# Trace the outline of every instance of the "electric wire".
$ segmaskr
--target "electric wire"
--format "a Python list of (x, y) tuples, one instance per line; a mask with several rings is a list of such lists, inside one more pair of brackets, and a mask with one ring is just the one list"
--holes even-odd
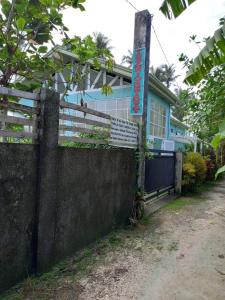
[[(171, 65), (164, 49), (161, 42), (160, 41), (159, 37), (154, 26), (153, 27), (153, 23), (152, 26), (153, 32), (159, 45), (160, 49), (161, 50), (164, 57), (168, 65)], [(138, 12), (140, 11), (140, 10), (136, 8), (134, 4), (131, 1), (127, 0), (123, 0), (126, 2), (134, 9)], [(174, 79), (175, 83), (175, 84), (179, 90), (181, 88), (176, 79), (175, 80)]]

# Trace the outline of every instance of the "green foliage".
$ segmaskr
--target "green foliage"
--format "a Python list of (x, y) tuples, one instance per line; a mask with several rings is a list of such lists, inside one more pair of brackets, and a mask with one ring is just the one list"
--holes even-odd
[(206, 177), (206, 170), (207, 172), (206, 164), (204, 158), (198, 153), (190, 152), (186, 154), (186, 155), (183, 167), (183, 177), (182, 184), (185, 192), (186, 191), (194, 191), (198, 185), (199, 186), (202, 182), (203, 183)]
[(109, 45), (111, 41), (109, 38), (102, 33), (100, 32), (95, 32), (93, 33), (94, 41), (96, 45), (99, 50), (110, 50), (108, 51), (112, 50), (112, 47)]
[(189, 106), (189, 102), (192, 98), (194, 96), (193, 92), (189, 89), (182, 89), (180, 88), (175, 90), (176, 95), (179, 100), (179, 102), (177, 102), (175, 107), (174, 107), (172, 112), (173, 116), (177, 118), (178, 120), (183, 121), (185, 116), (187, 115)]
[(182, 0), (164, 0), (160, 8), (161, 12), (169, 19), (172, 19), (172, 17), (176, 18), (177, 17), (190, 5), (197, 0), (190, 0), (186, 1)]
[(128, 50), (128, 54), (127, 55), (123, 55), (122, 60), (121, 64), (122, 63), (123, 64), (127, 64), (130, 69), (132, 66), (133, 56), (133, 52), (130, 50)]
[(180, 77), (177, 75), (175, 75), (176, 69), (175, 71), (175, 67), (172, 63), (171, 65), (164, 64), (159, 66), (155, 69), (152, 66), (151, 69), (151, 73), (158, 79), (163, 83), (169, 88), (174, 81), (175, 81), (177, 77)]
[[(86, 143), (84, 142), (75, 142), (69, 141), (71, 142), (64, 142), (63, 141), (62, 146), (66, 147), (79, 148), (100, 149), (111, 149), (112, 147), (111, 145), (105, 144)], [(102, 133), (96, 134), (80, 133), (79, 137), (82, 138), (87, 138), (95, 140), (101, 140), (107, 143), (108, 141), (108, 140), (104, 135), (100, 134)], [(96, 127), (93, 127), (93, 129), (96, 129)]]
[(205, 39), (205, 45), (204, 47), (190, 65), (188, 71), (186, 75), (185, 82), (191, 85), (195, 85), (201, 81), (211, 70), (213, 67), (221, 65), (225, 63), (225, 17), (220, 20), (221, 27), (215, 31), (213, 37)]
[(206, 181), (210, 181), (214, 180), (216, 171), (217, 170), (217, 166), (215, 161), (211, 158), (209, 157), (211, 156), (205, 156), (204, 159), (205, 159), (206, 169)]
[(200, 139), (206, 140), (210, 142), (214, 135), (219, 132), (219, 127), (221, 123), (224, 119), (225, 113), (225, 107), (224, 103), (225, 95), (225, 66), (220, 66), (208, 75), (199, 85), (196, 93), (194, 98), (188, 101), (187, 112), (188, 117), (187, 118), (189, 124), (192, 130), (197, 134)]
[(219, 175), (223, 174), (224, 172), (225, 174), (225, 164), (224, 166), (218, 169), (215, 175), (215, 179), (217, 179)]
[[(108, 68), (112, 63), (112, 56), (109, 49), (99, 49), (91, 36), (82, 39), (78, 37), (70, 39), (68, 35), (69, 29), (64, 25), (62, 12), (65, 8), (72, 7), (84, 11), (84, 0), (59, 0), (55, 1), (43, 0), (2, 0), (0, 3), (0, 86), (7, 86), (14, 87), (25, 90), (31, 90), (43, 85), (43, 81), (51, 87), (54, 83), (54, 76), (51, 75), (61, 71), (65, 67), (64, 57), (57, 52), (57, 47), (55, 47), (54, 36), (53, 31), (57, 31), (62, 35), (63, 41), (63, 46), (70, 46), (70, 50), (76, 55), (82, 64), (87, 63), (91, 58), (94, 66), (100, 67), (98, 60), (99, 56), (104, 59), (104, 63)], [(71, 80), (78, 81), (83, 79), (79, 69)], [(53, 55), (48, 54), (49, 44), (54, 46), (53, 51)], [(68, 89), (70, 85), (70, 81), (68, 80)], [(68, 63), (67, 67), (70, 67)]]
[(183, 164), (183, 178), (182, 182), (183, 186), (190, 186), (195, 183), (196, 175), (196, 171), (195, 167), (192, 163), (188, 162)]
[(206, 166), (204, 158), (202, 157), (200, 153), (196, 153), (192, 152), (186, 154), (185, 162), (188, 162), (195, 166), (196, 181), (197, 183), (201, 183), (204, 181), (206, 174)]

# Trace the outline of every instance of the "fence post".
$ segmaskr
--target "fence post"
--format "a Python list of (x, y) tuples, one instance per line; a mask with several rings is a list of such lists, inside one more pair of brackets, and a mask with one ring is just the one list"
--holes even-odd
[(36, 271), (41, 272), (47, 270), (54, 261), (54, 251), (55, 231), (56, 211), (57, 205), (56, 201), (57, 197), (57, 153), (58, 141), (59, 119), (59, 106), (60, 96), (57, 92), (46, 89), (40, 89), (40, 110), (39, 133), (39, 148), (38, 171), (38, 185), (37, 218), (37, 238)]
[(176, 152), (176, 154), (175, 161), (176, 159), (175, 166), (175, 191), (177, 194), (181, 194), (182, 188), (182, 174), (183, 158), (183, 153), (181, 152)]

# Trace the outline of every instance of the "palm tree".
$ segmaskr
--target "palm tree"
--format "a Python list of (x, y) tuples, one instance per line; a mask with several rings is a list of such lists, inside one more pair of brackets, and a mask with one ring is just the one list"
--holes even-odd
[(111, 49), (112, 51), (112, 46), (109, 45), (111, 41), (109, 38), (102, 33), (100, 32), (95, 32), (93, 33), (94, 41), (95, 42), (98, 49), (106, 49), (110, 51)]
[(183, 121), (184, 117), (187, 116), (189, 109), (190, 104), (189, 103), (190, 100), (195, 99), (195, 94), (189, 89), (176, 88), (174, 92), (179, 100), (176, 104), (172, 111), (172, 115), (178, 119), (178, 120)]
[(176, 69), (175, 71), (175, 67), (172, 63), (171, 65), (164, 64), (162, 65), (161, 65), (155, 69), (152, 66), (150, 69), (152, 74), (157, 78), (169, 88), (174, 81), (179, 77), (179, 75), (175, 75)]
[(123, 64), (127, 64), (130, 69), (132, 67), (132, 63), (133, 53), (131, 50), (128, 50), (128, 54), (127, 55), (123, 55), (122, 60), (121, 64), (122, 63)]

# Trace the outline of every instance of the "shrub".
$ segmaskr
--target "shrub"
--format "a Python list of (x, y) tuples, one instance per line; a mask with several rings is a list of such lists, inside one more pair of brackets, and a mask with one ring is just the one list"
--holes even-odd
[(216, 172), (217, 168), (216, 164), (210, 157), (206, 156), (207, 157), (203, 157), (205, 158), (206, 170), (206, 180), (209, 181), (213, 180), (215, 177)]
[(182, 184), (182, 188), (183, 192), (192, 191), (195, 189), (193, 187), (195, 186), (196, 174), (195, 166), (191, 163), (188, 162), (183, 164), (183, 173)]
[(184, 193), (185, 192), (191, 192), (195, 191), (199, 184), (200, 184), (205, 180), (206, 174), (206, 164), (204, 158), (198, 153), (188, 152), (185, 158), (185, 160), (183, 166), (183, 177), (182, 184)]
[(206, 164), (204, 159), (201, 155), (200, 153), (188, 152), (185, 159), (185, 163), (191, 163), (195, 168), (195, 182), (196, 184), (200, 184), (205, 180), (207, 168), (206, 170)]

